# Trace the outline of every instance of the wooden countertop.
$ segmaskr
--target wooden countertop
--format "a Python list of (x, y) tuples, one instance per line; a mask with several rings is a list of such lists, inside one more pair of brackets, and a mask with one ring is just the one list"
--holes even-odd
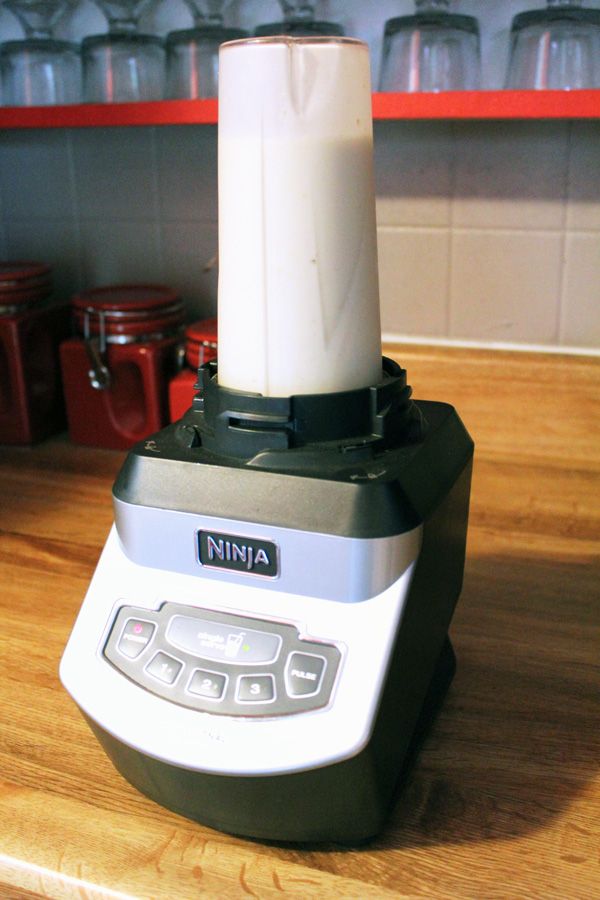
[(269, 845), (232, 838), (178, 817), (141, 796), (115, 772), (57, 679), (58, 662), (112, 520), (110, 487), (123, 454), (76, 447), (60, 436), (33, 448), (0, 448), (0, 660), (0, 897), (85, 897), (197, 898), (278, 897), (593, 898), (600, 897), (600, 730), (598, 665), (600, 654), (600, 358), (405, 347), (392, 350), (408, 371), (416, 396), (454, 402), (477, 444), (465, 585), (450, 632), (458, 657), (458, 675), (383, 833), (365, 848)]

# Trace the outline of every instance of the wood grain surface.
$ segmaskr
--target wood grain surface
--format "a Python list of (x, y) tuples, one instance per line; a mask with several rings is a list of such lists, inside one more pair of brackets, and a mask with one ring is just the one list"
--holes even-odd
[(30, 448), (0, 448), (0, 898), (54, 897), (59, 898), (392, 898), (600, 898), (600, 358), (406, 347), (387, 350), (407, 368), (417, 397), (453, 402), (477, 443), (465, 584), (451, 630), (459, 667), (446, 702), (381, 836), (362, 848), (266, 844), (230, 837), (183, 819), (142, 797), (115, 772), (57, 679), (58, 662), (112, 520), (111, 486), (123, 454), (73, 446), (64, 435)]

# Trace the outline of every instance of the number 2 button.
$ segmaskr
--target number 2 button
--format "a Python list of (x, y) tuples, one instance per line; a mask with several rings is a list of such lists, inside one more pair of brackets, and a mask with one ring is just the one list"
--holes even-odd
[(222, 674), (200, 670), (196, 670), (188, 686), (188, 690), (192, 693), (209, 699), (220, 700), (223, 696), (225, 689), (227, 678)]

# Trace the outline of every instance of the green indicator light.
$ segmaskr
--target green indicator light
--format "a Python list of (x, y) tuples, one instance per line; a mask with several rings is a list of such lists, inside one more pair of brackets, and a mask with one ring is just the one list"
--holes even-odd
[(242, 648), (244, 652), (248, 652), (250, 649), (250, 645), (248, 644), (244, 644)]

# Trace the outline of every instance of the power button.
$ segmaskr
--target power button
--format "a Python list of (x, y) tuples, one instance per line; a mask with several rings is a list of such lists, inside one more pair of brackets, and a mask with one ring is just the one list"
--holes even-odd
[(137, 619), (128, 619), (124, 626), (118, 642), (118, 650), (124, 655), (131, 659), (137, 658), (148, 645), (154, 633), (156, 627), (154, 623)]

